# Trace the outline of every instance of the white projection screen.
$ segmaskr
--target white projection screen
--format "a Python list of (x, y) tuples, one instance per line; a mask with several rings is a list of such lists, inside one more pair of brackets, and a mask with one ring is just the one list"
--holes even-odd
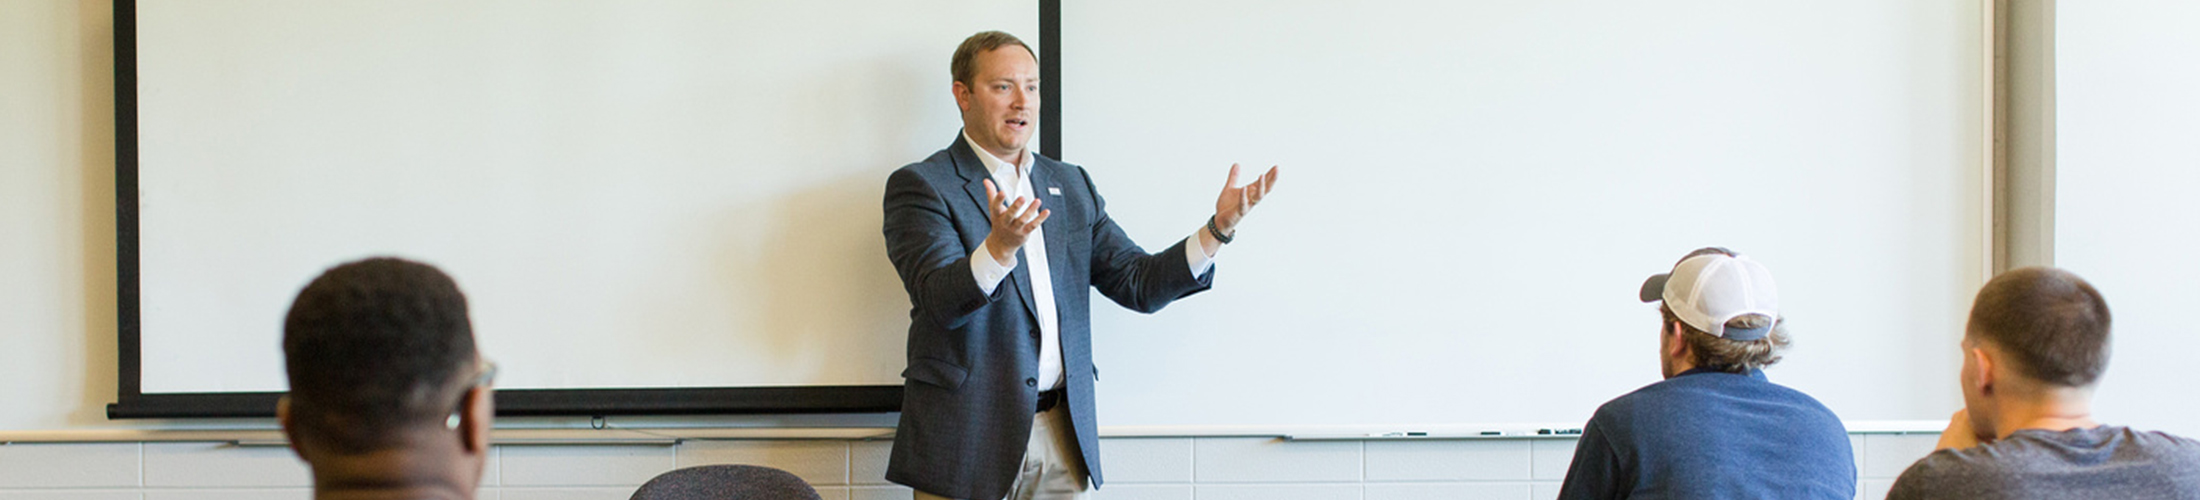
[[(950, 51), (969, 33), (1000, 28), (1058, 56), (1055, 136), (1064, 160), (1088, 167), (1115, 220), (1150, 250), (1166, 247), (1204, 222), (1229, 164), (1284, 167), (1278, 190), (1218, 258), (1216, 288), (1146, 317), (1094, 302), (1101, 423), (1114, 427), (1464, 425), (1583, 422), (1598, 403), (1657, 380), (1655, 308), (1633, 300), (1639, 282), (1697, 246), (1726, 245), (1767, 263), (1779, 279), (1796, 346), (1768, 375), (1820, 398), (1847, 420), (1939, 420), (1959, 405), (1952, 379), (1964, 311), (1986, 268), (1987, 2), (1891, 0), (1784, 2), (1461, 1), (1273, 2), (1269, 1), (349, 2), (138, 0), (136, 17), (137, 243), (143, 395), (281, 392), (280, 319), (295, 291), (323, 268), (368, 255), (407, 255), (446, 268), (470, 294), (483, 351), (503, 366), (502, 388), (545, 391), (899, 386), (909, 308), (880, 238), (880, 196), (887, 173), (949, 144), (959, 123), (946, 72)], [(1044, 48), (1039, 32), (1049, 5), (1059, 5), (1059, 40)]]
[(468, 294), (481, 349), (502, 365), (501, 388), (544, 389), (899, 385), (907, 302), (882, 251), (880, 196), (887, 172), (947, 145), (960, 123), (949, 89), (949, 55), (962, 38), (987, 28), (1012, 31), (1038, 46), (1036, 3), (1008, 1), (883, 2), (142, 0), (137, 5), (138, 211), (143, 393), (285, 391), (279, 345), (281, 319), (296, 291), (327, 266), (368, 256), (395, 255), (431, 262), (451, 273)]

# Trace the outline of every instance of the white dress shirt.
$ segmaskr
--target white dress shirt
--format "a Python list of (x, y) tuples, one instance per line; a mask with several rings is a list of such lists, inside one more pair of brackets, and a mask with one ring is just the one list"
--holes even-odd
[[(1029, 274), (1033, 285), (1032, 296), (1041, 331), (1038, 386), (1050, 390), (1064, 386), (1064, 370), (1059, 334), (1058, 310), (1055, 301), (1043, 230), (1036, 230), (1027, 236), (1023, 251), (1031, 256)], [(997, 189), (1008, 194), (1003, 197), (1011, 206), (1017, 197), (1036, 198), (1037, 188), (1030, 185), (1030, 169), (1035, 163), (1032, 152), (1026, 148), (1021, 162), (1012, 163), (991, 154), (969, 138), (966, 130), (964, 138), (990, 173)], [(1019, 262), (1013, 252), (1005, 262), (997, 262), (982, 244), (969, 258), (976, 283), (984, 294), (991, 295)], [(1186, 240), (1187, 270), (1194, 277), (1206, 272), (1212, 265), (1214, 256), (1201, 244), (1196, 231)]]

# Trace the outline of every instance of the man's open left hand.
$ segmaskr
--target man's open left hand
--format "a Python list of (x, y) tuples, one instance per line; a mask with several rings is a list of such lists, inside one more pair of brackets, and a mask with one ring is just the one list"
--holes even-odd
[(1254, 206), (1258, 205), (1267, 194), (1271, 193), (1278, 176), (1278, 167), (1272, 166), (1265, 174), (1243, 186), (1237, 185), (1240, 172), (1240, 165), (1232, 164), (1225, 185), (1217, 201), (1214, 223), (1217, 229), (1226, 234), (1234, 234), (1234, 228)]

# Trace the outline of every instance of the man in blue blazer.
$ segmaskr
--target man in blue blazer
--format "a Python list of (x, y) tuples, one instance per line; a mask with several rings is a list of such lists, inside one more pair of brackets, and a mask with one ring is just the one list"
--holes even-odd
[(989, 31), (965, 39), (952, 58), (953, 92), (963, 117), (963, 130), (949, 147), (891, 174), (884, 197), (884, 232), (888, 253), (912, 302), (903, 408), (886, 478), (914, 489), (916, 499), (1083, 498), (1087, 488), (1103, 482), (1098, 452), (1088, 292), (1094, 288), (1124, 307), (1149, 313), (1211, 286), (1213, 255), (1234, 236), (1234, 228), (1274, 185), (1276, 169), (1239, 188), (1234, 164), (1211, 219), (1193, 235), (1157, 254), (1148, 254), (1108, 217), (1105, 204), (1083, 168), (1037, 155), (1027, 148), (1040, 108), (1038, 64), (1028, 46), (1007, 33)]

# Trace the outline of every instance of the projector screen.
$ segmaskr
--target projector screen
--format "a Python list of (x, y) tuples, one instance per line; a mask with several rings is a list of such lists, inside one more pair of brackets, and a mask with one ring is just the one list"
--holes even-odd
[(949, 89), (948, 56), (964, 36), (990, 28), (1020, 33), (1036, 46), (1037, 10), (1032, 2), (711, 2), (145, 1), (137, 5), (139, 247), (143, 393), (285, 391), (279, 344), (281, 319), (296, 291), (327, 266), (372, 255), (398, 255), (442, 266), (467, 290), (482, 351), (502, 362), (501, 388), (608, 388), (720, 386), (899, 385), (907, 302), (883, 254), (879, 202), (885, 174), (948, 144), (960, 123)]
[[(1639, 282), (1697, 246), (1726, 245), (1765, 262), (1779, 279), (1796, 346), (1769, 376), (1817, 396), (1848, 420), (1941, 419), (1954, 408), (1954, 344), (1970, 294), (1986, 276), (1984, 2), (1888, 0), (1789, 3), (1557, 1), (1185, 2), (1061, 2), (1057, 101), (1062, 159), (1088, 168), (1116, 221), (1151, 250), (1183, 238), (1206, 219), (1229, 163), (1284, 167), (1277, 191), (1218, 258), (1215, 288), (1148, 317), (1094, 302), (1101, 423), (1114, 426), (1580, 423), (1598, 403), (1656, 380), (1656, 309), (1633, 300)], [(955, 44), (977, 30), (1006, 29), (1039, 48), (1040, 2), (345, 2), (140, 0), (135, 11), (138, 317), (144, 395), (282, 392), (280, 320), (296, 290), (326, 267), (370, 255), (400, 255), (440, 265), (469, 293), (482, 350), (504, 368), (500, 387), (521, 390), (874, 387), (899, 385), (909, 305), (883, 251), (880, 198), (887, 173), (950, 144), (959, 125), (946, 67)]]

